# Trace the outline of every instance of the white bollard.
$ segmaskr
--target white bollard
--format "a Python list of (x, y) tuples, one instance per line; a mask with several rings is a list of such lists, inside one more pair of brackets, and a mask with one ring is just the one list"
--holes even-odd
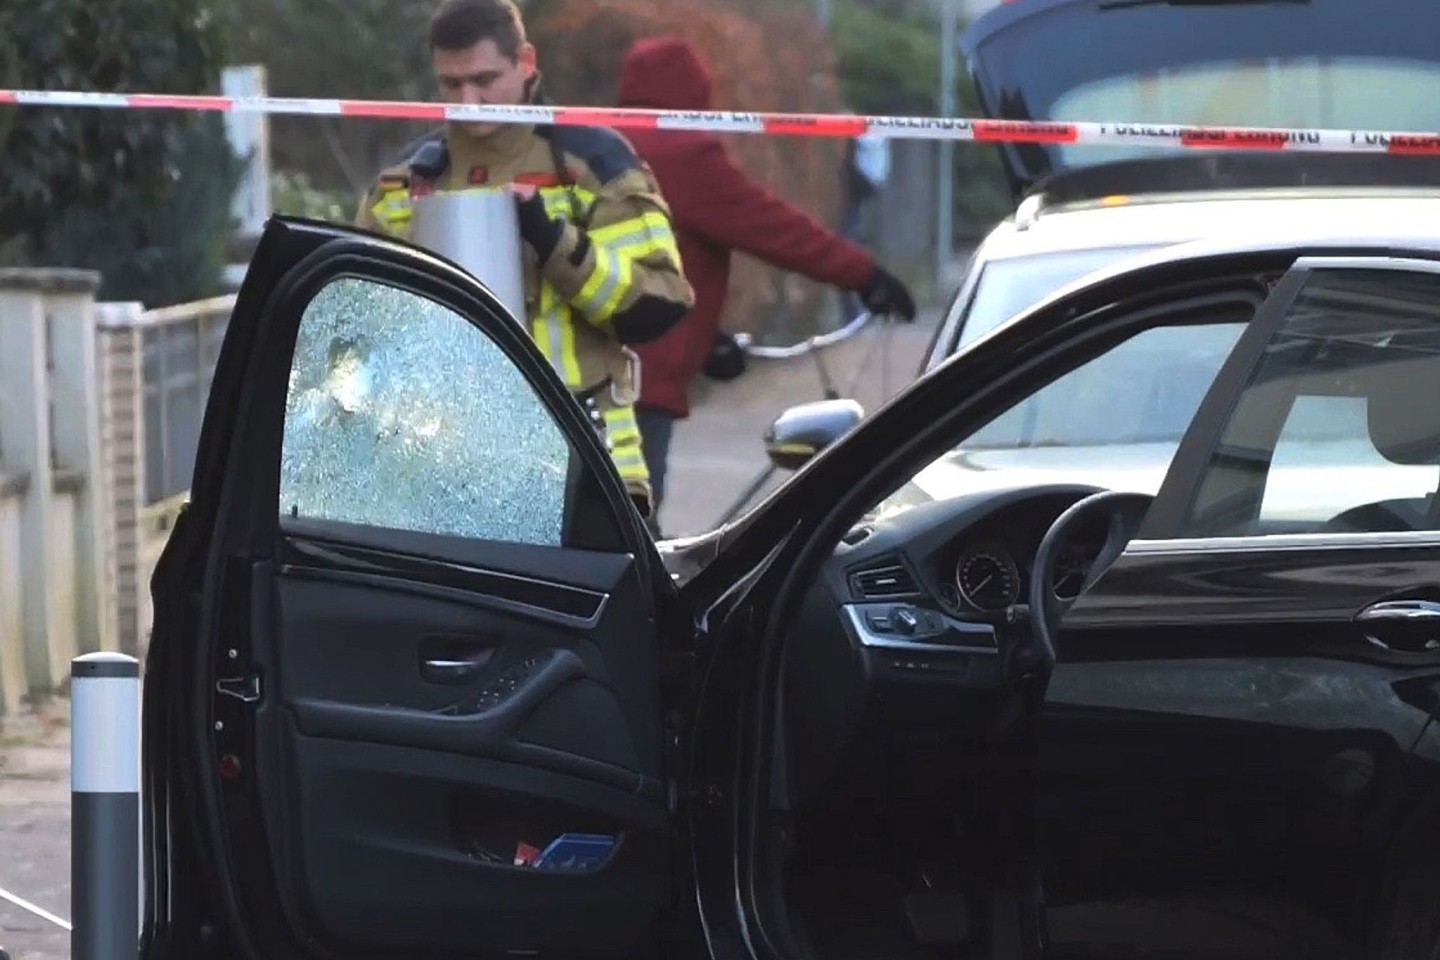
[(71, 880), (72, 960), (137, 960), (139, 940), (139, 785), (140, 781), (139, 664), (135, 658), (117, 653), (92, 653), (75, 658), (71, 664), (71, 695), (72, 875)]

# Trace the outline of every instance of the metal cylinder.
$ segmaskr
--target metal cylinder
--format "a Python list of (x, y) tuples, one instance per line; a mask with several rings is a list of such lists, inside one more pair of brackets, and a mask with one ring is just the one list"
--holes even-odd
[(518, 217), (514, 199), (509, 190), (501, 188), (474, 188), (461, 191), (438, 192), (420, 198), (415, 202), (411, 235), (415, 242), (459, 264), (481, 281), (515, 318), (523, 322), (526, 318)]
[(138, 660), (118, 653), (94, 653), (75, 658), (71, 665), (71, 768), (72, 802), (71, 833), (72, 857), (71, 902), (73, 928), (71, 954), (73, 960), (135, 960), (139, 951), (139, 887), (140, 682)]

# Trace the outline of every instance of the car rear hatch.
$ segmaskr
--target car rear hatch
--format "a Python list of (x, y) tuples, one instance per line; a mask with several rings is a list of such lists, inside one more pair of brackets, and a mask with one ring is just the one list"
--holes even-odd
[[(987, 116), (1000, 119), (1169, 125), (1288, 127), (1428, 132), (1440, 129), (1440, 0), (1007, 0), (973, 23), (960, 42)], [(1001, 154), (1017, 198), (1049, 175), (1121, 161), (1174, 156), (1168, 148), (1049, 143), (1001, 145)]]

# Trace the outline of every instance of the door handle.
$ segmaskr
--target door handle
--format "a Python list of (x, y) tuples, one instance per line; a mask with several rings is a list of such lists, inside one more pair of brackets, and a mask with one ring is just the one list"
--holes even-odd
[(1423, 599), (1400, 599), (1376, 602), (1362, 609), (1353, 619), (1360, 626), (1366, 628), (1373, 641), (1387, 648), (1407, 652), (1423, 652), (1440, 650), (1440, 602)]
[(456, 685), (468, 683), (476, 678), (491, 658), (492, 651), (487, 650), (470, 657), (459, 658), (451, 657), (429, 657), (422, 661), (421, 674), (426, 681), (439, 684)]
[(1397, 600), (1377, 602), (1361, 610), (1355, 618), (1356, 622), (1369, 624), (1378, 623), (1414, 623), (1429, 622), (1440, 624), (1440, 602), (1417, 599), (1413, 600)]

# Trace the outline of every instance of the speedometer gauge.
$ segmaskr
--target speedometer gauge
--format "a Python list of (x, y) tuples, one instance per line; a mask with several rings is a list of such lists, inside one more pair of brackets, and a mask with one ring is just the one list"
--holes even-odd
[(974, 607), (984, 610), (1001, 610), (1015, 602), (1019, 593), (1019, 573), (1013, 560), (1001, 550), (984, 550), (963, 553), (956, 565), (956, 585), (964, 601)]

